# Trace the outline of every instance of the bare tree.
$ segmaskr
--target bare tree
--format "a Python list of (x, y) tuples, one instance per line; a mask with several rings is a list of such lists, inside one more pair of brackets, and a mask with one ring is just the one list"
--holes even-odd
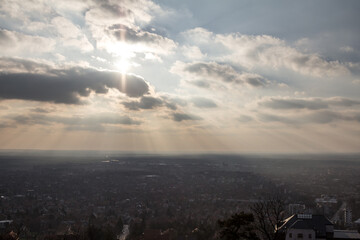
[(277, 229), (281, 224), (284, 216), (285, 203), (283, 194), (277, 193), (272, 193), (263, 199), (256, 202), (250, 206), (250, 208), (255, 218), (255, 226), (258, 232), (262, 239), (271, 240), (280, 240), (280, 235)]
[(220, 228), (219, 235), (219, 239), (230, 240), (259, 240), (259, 239), (256, 234), (255, 231), (253, 224), (254, 222), (254, 218), (253, 214), (249, 213), (240, 212), (231, 216), (229, 219), (224, 220), (220, 220), (219, 219), (218, 224)]

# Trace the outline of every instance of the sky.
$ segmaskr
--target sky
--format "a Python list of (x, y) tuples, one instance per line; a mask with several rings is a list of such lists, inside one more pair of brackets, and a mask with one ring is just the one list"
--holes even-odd
[(157, 153), (173, 152), (182, 153), (350, 153), (359, 152), (360, 146), (360, 1), (355, 0), (254, 1), (250, 0), (181, 0), (0, 0), (0, 149), (110, 150)]

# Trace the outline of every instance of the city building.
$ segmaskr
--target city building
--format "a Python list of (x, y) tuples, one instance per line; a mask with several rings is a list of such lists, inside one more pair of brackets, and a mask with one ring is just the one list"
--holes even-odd
[(352, 223), (352, 212), (351, 208), (347, 206), (344, 210), (344, 224), (347, 225), (351, 225)]
[(290, 215), (299, 214), (304, 213), (306, 209), (306, 206), (303, 204), (289, 204), (288, 207), (288, 211)]

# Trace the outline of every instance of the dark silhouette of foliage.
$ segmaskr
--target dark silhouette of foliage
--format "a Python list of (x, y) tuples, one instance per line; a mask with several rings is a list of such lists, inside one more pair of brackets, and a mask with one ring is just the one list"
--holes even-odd
[(219, 237), (220, 239), (229, 240), (258, 240), (259, 238), (257, 237), (253, 223), (254, 223), (254, 218), (253, 214), (250, 213), (250, 214), (242, 212), (232, 215), (229, 219), (223, 220), (224, 221), (220, 220), (218, 222), (219, 228), (220, 226)]
[(144, 219), (143, 219), (139, 222), (135, 222), (130, 225), (130, 231), (129, 236), (132, 237), (136, 237), (142, 235), (144, 232), (146, 224)]
[(85, 239), (92, 240), (115, 240), (116, 238), (116, 236), (114, 232), (109, 228), (103, 229), (90, 225), (87, 230), (87, 238)]
[(123, 227), (124, 225), (121, 217), (120, 216), (116, 224), (116, 230), (118, 234), (119, 232), (119, 234), (123, 231)]

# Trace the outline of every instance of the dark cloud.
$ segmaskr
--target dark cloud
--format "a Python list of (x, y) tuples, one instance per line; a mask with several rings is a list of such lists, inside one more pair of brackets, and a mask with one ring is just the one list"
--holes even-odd
[(319, 99), (310, 100), (300, 99), (291, 99), (271, 98), (271, 99), (259, 103), (260, 106), (263, 106), (268, 108), (277, 109), (311, 109), (311, 110), (328, 108), (328, 103), (325, 102)]
[(10, 108), (8, 106), (4, 106), (0, 105), (0, 110), (6, 110)]
[(0, 129), (5, 128), (14, 128), (15, 126), (11, 124), (5, 123), (0, 123)]
[(147, 42), (152, 41), (150, 35), (146, 34), (143, 32), (137, 31), (123, 24), (115, 24), (113, 25), (108, 27), (108, 31), (114, 36), (115, 36), (117, 40), (121, 41), (138, 42)]
[(216, 108), (217, 106), (217, 104), (213, 101), (210, 99), (199, 97), (195, 97), (197, 98), (192, 98), (191, 100), (194, 105), (199, 108)]
[[(255, 87), (259, 87), (267, 85), (269, 81), (257, 74), (244, 72), (240, 72), (236, 70), (230, 65), (226, 64), (222, 64), (215, 62), (199, 62), (195, 63), (190, 63), (184, 64), (182, 71), (189, 73), (196, 78), (201, 78), (214, 80), (221, 81), (228, 83), (242, 84), (246, 84)], [(205, 88), (209, 88), (209, 82), (205, 81), (201, 79), (196, 79), (191, 81), (194, 85)]]
[(355, 100), (346, 98), (334, 97), (335, 98), (331, 98), (328, 100), (329, 104), (336, 106), (350, 107), (353, 106), (360, 105), (360, 101), (359, 100)]
[(163, 101), (162, 99), (148, 96), (145, 96), (141, 97), (140, 101), (134, 101), (126, 102), (122, 103), (125, 107), (131, 110), (148, 109), (152, 109), (163, 105)]
[(190, 83), (198, 87), (205, 88), (209, 88), (210, 86), (211, 85), (207, 82), (202, 80), (197, 80), (193, 81), (189, 81)]
[(166, 107), (172, 110), (176, 110), (177, 109), (177, 105), (175, 103), (171, 102), (166, 102), (165, 105)]
[(0, 43), (2, 44), (6, 44), (6, 45), (10, 43), (11, 43), (12, 40), (8, 33), (10, 31), (8, 31), (1, 29), (0, 30)]
[(323, 124), (329, 123), (338, 120), (351, 120), (349, 117), (340, 113), (335, 112), (331, 111), (319, 111), (310, 114), (304, 117), (305, 118), (304, 120), (308, 122), (312, 122), (316, 123)]
[(252, 121), (254, 119), (250, 116), (246, 115), (242, 115), (240, 116), (236, 119), (240, 122), (244, 122), (243, 123)]
[(30, 115), (22, 114), (24, 115), (20, 115), (10, 116), (9, 118), (15, 126), (22, 125), (37, 125), (35, 124), (44, 125), (50, 125), (52, 121), (53, 122), (56, 122), (53, 120), (51, 120), (51, 118), (46, 116), (42, 114), (28, 114)]
[(353, 119), (356, 121), (360, 122), (360, 112), (357, 112), (359, 113), (355, 113), (353, 116)]
[(182, 107), (187, 106), (188, 102), (185, 100), (179, 97), (174, 97), (168, 98), (164, 97), (162, 98), (166, 99), (166, 101), (172, 104), (182, 106)]
[(173, 113), (172, 116), (173, 116), (173, 120), (177, 122), (192, 120), (201, 120), (201, 118), (197, 116), (191, 114), (179, 113)]
[(210, 76), (217, 78), (219, 78), (226, 82), (234, 82), (238, 83), (242, 82), (238, 77), (236, 73), (232, 67), (228, 65), (223, 65), (216, 63), (210, 62), (212, 63), (205, 63), (199, 62), (201, 63), (197, 63), (187, 64), (184, 70), (190, 73), (193, 73), (197, 75)]
[(160, 97), (163, 99), (164, 103), (164, 105), (168, 108), (172, 110), (174, 110), (178, 109), (179, 106), (183, 107), (187, 105), (188, 103), (187, 101), (181, 98), (177, 97), (170, 97), (166, 95), (164, 95)]
[(276, 109), (285, 109), (283, 110), (292, 109), (307, 109), (311, 110), (326, 109), (332, 106), (349, 107), (357, 105), (360, 105), (360, 101), (344, 98), (336, 97), (334, 98), (323, 98), (325, 99), (317, 98), (302, 99), (294, 98), (272, 98), (259, 102), (259, 105), (267, 108)]
[[(144, 17), (139, 14), (143, 13), (147, 14), (147, 11), (152, 11), (152, 2), (135, 0), (123, 0), (119, 1), (105, 0), (95, 0), (91, 1), (95, 6), (87, 12), (96, 12), (92, 14), (97, 18), (93, 19), (99, 21), (106, 20), (112, 23), (119, 22), (119, 18), (127, 20), (134, 21), (134, 17), (140, 20)], [(140, 12), (136, 12), (137, 9)], [(113, 21), (109, 21), (109, 19), (112, 20)]]
[(107, 93), (109, 88), (116, 89), (130, 97), (140, 97), (149, 92), (149, 84), (142, 78), (135, 75), (123, 75), (117, 72), (101, 71), (89, 68), (72, 68), (63, 70), (53, 69), (45, 73), (0, 73), (0, 98), (7, 99), (18, 99), (50, 102), (70, 104), (82, 104), (81, 97), (87, 97), (92, 92), (99, 94), (103, 94)]
[(308, 123), (325, 124), (330, 123), (338, 121), (355, 121), (360, 122), (360, 113), (345, 113), (327, 110), (320, 110), (306, 114), (299, 113), (283, 116), (285, 115), (278, 115), (274, 114), (262, 113), (258, 114), (259, 119), (264, 122), (278, 122), (288, 124), (310, 124)]
[(2, 72), (13, 73), (19, 73), (23, 72), (30, 73), (43, 73), (47, 72), (51, 70), (51, 68), (49, 65), (32, 61), (19, 58), (1, 57), (0, 60), (0, 69)]
[(65, 129), (67, 131), (84, 131), (89, 132), (87, 131), (96, 132), (102, 132), (106, 131), (106, 128), (102, 125), (89, 126), (87, 125), (69, 125), (71, 126), (66, 126)]
[(265, 79), (260, 76), (248, 76), (246, 80), (247, 83), (252, 86), (256, 87), (260, 87), (265, 85), (266, 81), (263, 80)]
[(8, 121), (6, 126), (11, 126), (15, 127), (21, 125), (45, 125), (60, 124), (64, 125), (68, 129), (80, 129), (97, 130), (104, 129), (104, 126), (111, 125), (139, 125), (142, 123), (127, 116), (124, 116), (113, 113), (103, 113), (105, 112), (94, 115), (80, 116), (58, 116), (40, 113), (21, 114), (5, 116)]
[(33, 107), (32, 112), (41, 113), (48, 113), (52, 112), (48, 110), (43, 108), (37, 107), (38, 108), (34, 108)]
[(264, 122), (279, 122), (289, 124), (291, 124), (296, 123), (293, 120), (287, 117), (277, 115), (273, 114), (263, 113), (259, 113), (258, 116), (259, 120), (263, 121)]
[(158, 34), (140, 30), (136, 30), (125, 25), (121, 24), (116, 24), (109, 27), (108, 30), (113, 36), (115, 36), (118, 41), (125, 41), (135, 43), (139, 42), (160, 44), (161, 42), (166, 41), (166, 38)]
[(305, 117), (305, 121), (319, 123), (319, 124), (323, 124), (341, 120), (346, 121), (355, 121), (360, 122), (360, 114), (359, 112), (351, 113), (344, 113), (332, 111), (319, 111), (310, 114)]
[(120, 17), (124, 18), (133, 15), (133, 12), (129, 9), (122, 6), (116, 5), (117, 4), (112, 4), (108, 2), (102, 1), (95, 1), (100, 3), (100, 9), (102, 9), (105, 13), (110, 14), (114, 17)]
[(125, 125), (140, 125), (141, 121), (135, 120), (127, 116), (122, 116), (117, 114), (111, 113), (98, 113), (100, 114), (85, 116), (87, 117), (64, 117), (60, 118), (54, 117), (55, 118), (50, 118), (50, 120), (68, 125), (86, 125), (90, 126), (107, 124), (118, 125), (118, 124)]
[(86, 18), (87, 21), (93, 24), (98, 24), (102, 25), (104, 23), (118, 21), (120, 19), (124, 20), (133, 19), (134, 15), (133, 11), (127, 7), (127, 5), (126, 1), (122, 1), (118, 4), (104, 0), (96, 0), (92, 2), (96, 5), (87, 10), (85, 14)]
[(142, 109), (147, 110), (154, 109), (160, 107), (165, 107), (171, 110), (175, 110), (180, 106), (186, 106), (187, 102), (184, 100), (180, 98), (175, 98), (164, 95), (159, 97), (145, 96), (141, 97), (138, 101), (133, 101), (123, 102), (122, 104), (128, 109), (137, 111)]

